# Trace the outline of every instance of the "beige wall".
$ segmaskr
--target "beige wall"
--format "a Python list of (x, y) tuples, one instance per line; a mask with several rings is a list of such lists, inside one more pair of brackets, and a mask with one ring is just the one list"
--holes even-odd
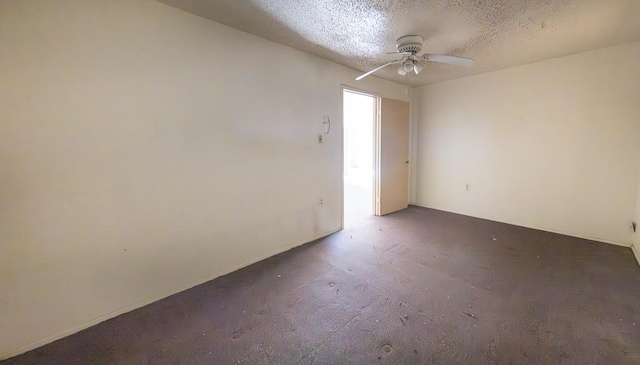
[[(347, 84), (392, 98), (405, 99), (404, 87), (372, 77), (355, 84), (358, 72), (151, 1), (116, 0), (104, 1), (7, 0), (0, 2), (0, 187), (0, 359), (14, 355), (109, 318), (341, 228), (341, 84)], [(333, 119), (331, 132), (320, 145), (316, 141), (325, 113)], [(326, 206), (316, 206), (321, 195)]]
[[(640, 66), (640, 43), (633, 43), (417, 88), (413, 94), (413, 117), (417, 142), (413, 201), (423, 206), (629, 246), (634, 238), (628, 224), (635, 217), (640, 149)], [(466, 191), (465, 185), (470, 183), (470, 191)]]

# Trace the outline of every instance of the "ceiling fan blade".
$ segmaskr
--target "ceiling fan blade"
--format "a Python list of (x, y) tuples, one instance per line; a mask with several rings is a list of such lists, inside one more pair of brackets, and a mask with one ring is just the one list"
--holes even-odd
[(469, 67), (473, 66), (475, 62), (474, 59), (461, 57), (444, 55), (430, 54), (423, 54), (423, 59), (434, 62), (444, 63), (454, 65), (460, 66)]
[(397, 60), (391, 61), (380, 66), (363, 74), (356, 78), (356, 81), (358, 81), (371, 74), (387, 66), (392, 64), (397, 63), (403, 60), (404, 59), (401, 59)]
[(413, 53), (409, 52), (402, 52), (397, 51), (393, 52), (387, 52), (384, 54), (395, 54), (410, 55)]

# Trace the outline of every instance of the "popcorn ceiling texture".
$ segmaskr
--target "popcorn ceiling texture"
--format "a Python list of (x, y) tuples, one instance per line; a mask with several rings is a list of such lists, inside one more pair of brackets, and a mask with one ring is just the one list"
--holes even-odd
[[(439, 53), (476, 58), (476, 66), (470, 69), (430, 62), (421, 74), (413, 77), (411, 83), (415, 86), (471, 75), (634, 41), (640, 40), (640, 1), (636, 0), (322, 0), (157, 0), (186, 11), (353, 68), (364, 72), (399, 57), (384, 53), (395, 51), (395, 40), (402, 36), (412, 34), (421, 35), (425, 40), (423, 53)], [(391, 66), (375, 75), (403, 84), (405, 79)]]

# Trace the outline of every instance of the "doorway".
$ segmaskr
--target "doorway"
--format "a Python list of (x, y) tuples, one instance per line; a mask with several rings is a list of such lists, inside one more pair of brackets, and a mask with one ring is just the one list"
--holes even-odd
[(344, 228), (353, 227), (367, 218), (375, 214), (375, 192), (374, 185), (376, 160), (375, 162), (376, 130), (378, 115), (379, 97), (358, 91), (344, 88), (343, 93), (344, 148), (343, 174), (344, 180)]

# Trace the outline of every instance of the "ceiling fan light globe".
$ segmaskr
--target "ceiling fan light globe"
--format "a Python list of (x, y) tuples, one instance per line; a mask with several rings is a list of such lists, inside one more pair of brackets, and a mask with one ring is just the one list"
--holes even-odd
[(410, 61), (406, 62), (405, 62), (402, 66), (403, 71), (407, 73), (414, 71), (414, 66), (413, 62), (408, 62)]
[(421, 72), (424, 67), (424, 66), (417, 62), (415, 62), (414, 65), (414, 70), (416, 74), (420, 74), (418, 73)]

